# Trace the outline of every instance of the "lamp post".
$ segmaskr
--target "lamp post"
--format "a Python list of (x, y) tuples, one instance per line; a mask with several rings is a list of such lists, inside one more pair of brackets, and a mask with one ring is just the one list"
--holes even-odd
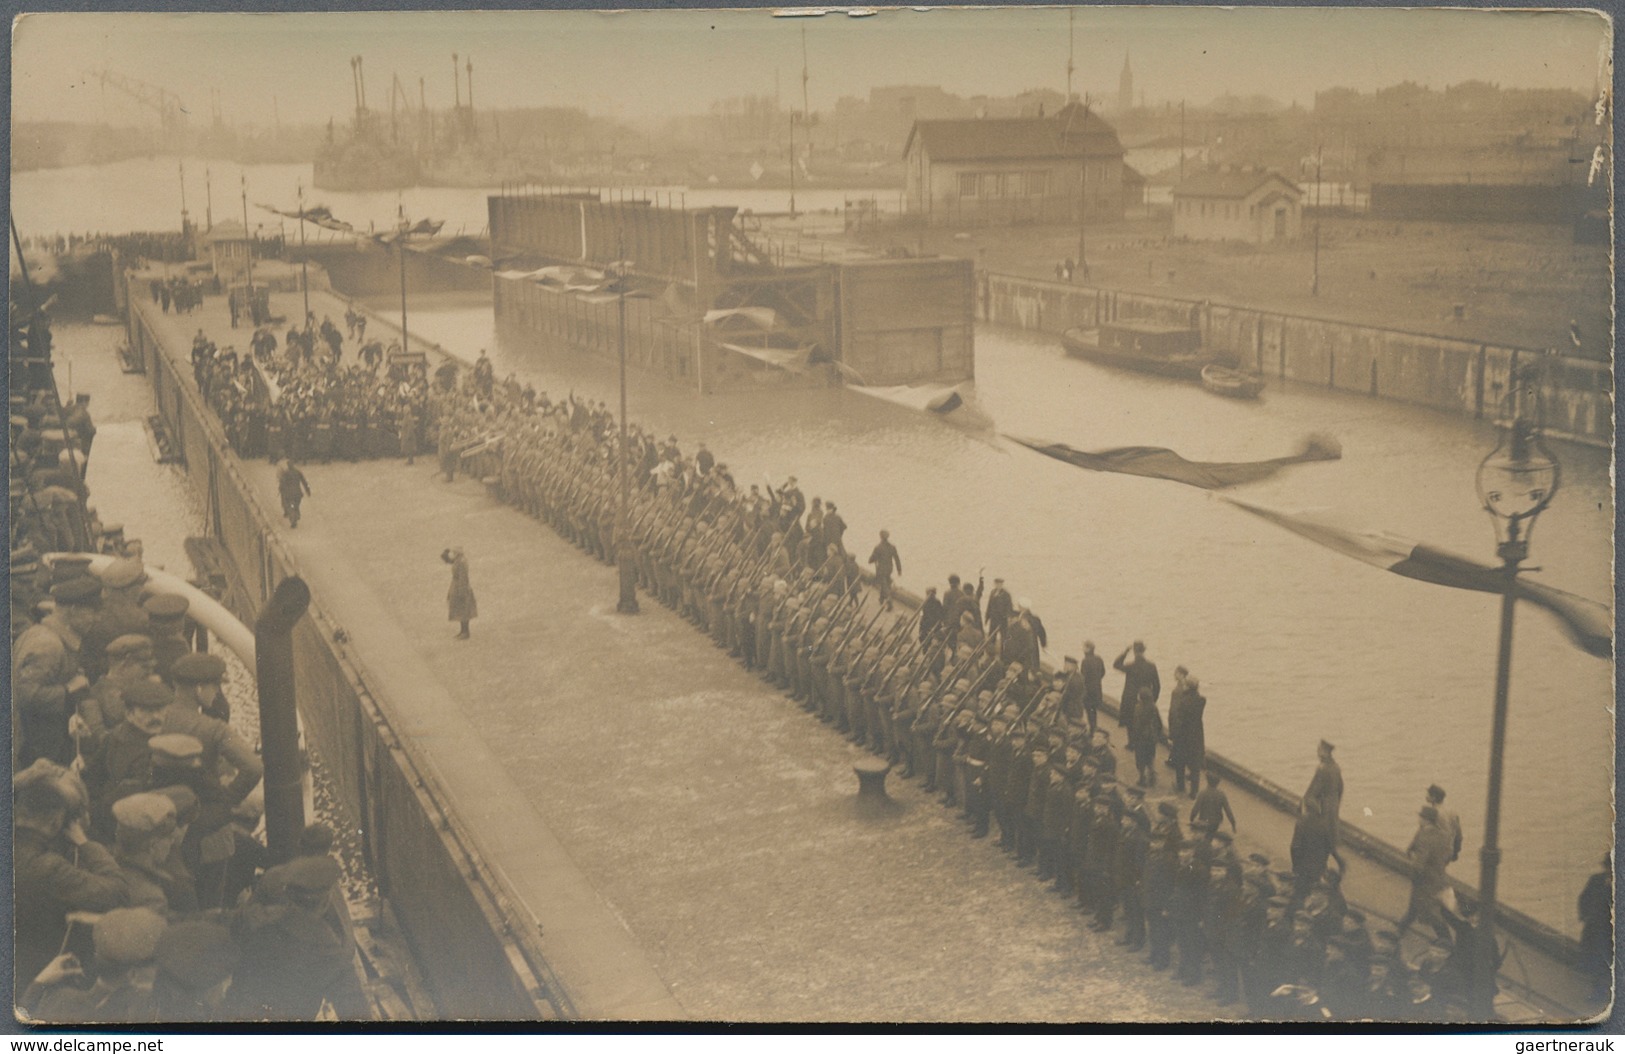
[(1483, 842), (1480, 854), (1480, 914), (1474, 952), (1471, 1009), (1478, 1020), (1493, 1019), (1498, 953), (1495, 937), (1498, 872), (1500, 857), (1499, 837), (1505, 740), (1508, 714), (1513, 622), (1520, 566), (1528, 554), (1528, 544), (1537, 516), (1547, 507), (1558, 489), (1561, 473), (1559, 464), (1545, 449), (1541, 439), (1542, 395), (1538, 370), (1527, 365), (1513, 372), (1506, 399), (1507, 416), (1500, 444), (1479, 465), (1476, 482), (1479, 499), (1495, 521), (1503, 578), (1488, 789)]
[[(622, 258), (613, 267), (617, 292), (618, 322), (619, 399), (618, 478), (619, 494), (614, 530), (615, 554), (619, 575), (619, 595), (617, 611), (624, 614), (640, 613), (636, 592), (636, 564), (629, 534), (631, 526), (629, 503), (630, 484), (628, 462), (626, 306), (627, 292), (626, 286), (630, 265)], [(624, 253), (624, 247), (618, 244), (618, 256)]]
[(247, 306), (251, 327), (259, 325), (259, 319), (255, 299), (253, 269), (254, 246), (252, 233), (250, 229), (246, 196), (246, 174), (241, 179), (241, 187), (246, 256)]

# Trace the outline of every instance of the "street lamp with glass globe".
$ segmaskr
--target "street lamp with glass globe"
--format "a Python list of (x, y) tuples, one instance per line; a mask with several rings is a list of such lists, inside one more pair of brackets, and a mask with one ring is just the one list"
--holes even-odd
[(1494, 935), (1497, 900), (1498, 865), (1500, 861), (1499, 832), (1505, 739), (1507, 722), (1513, 621), (1520, 565), (1527, 556), (1529, 540), (1536, 518), (1550, 503), (1560, 485), (1561, 467), (1545, 448), (1542, 438), (1543, 393), (1538, 368), (1528, 365), (1514, 371), (1506, 398), (1506, 420), (1499, 445), (1479, 465), (1476, 482), (1480, 502), (1495, 522), (1503, 581), (1488, 794), (1483, 844), (1480, 854), (1480, 909), (1473, 963), (1471, 1008), (1476, 1019), (1493, 1019), (1499, 954)]

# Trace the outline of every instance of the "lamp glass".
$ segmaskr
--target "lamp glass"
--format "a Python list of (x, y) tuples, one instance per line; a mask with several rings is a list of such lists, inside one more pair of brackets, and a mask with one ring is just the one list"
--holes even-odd
[(1558, 466), (1554, 460), (1538, 452), (1522, 458), (1515, 458), (1497, 450), (1481, 464), (1478, 473), (1478, 490), (1486, 510), (1502, 520), (1524, 519), (1544, 509), (1555, 492), (1558, 480)]

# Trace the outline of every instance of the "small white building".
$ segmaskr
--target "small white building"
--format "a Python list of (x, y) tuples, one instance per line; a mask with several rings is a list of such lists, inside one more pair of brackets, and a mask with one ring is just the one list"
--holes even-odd
[(246, 277), (253, 246), (252, 240), (242, 224), (227, 220), (217, 224), (202, 236), (207, 246), (213, 271), (225, 282), (240, 280)]
[(1298, 239), (1301, 230), (1303, 191), (1295, 184), (1273, 170), (1218, 170), (1203, 171), (1173, 188), (1173, 236), (1201, 240), (1226, 240), (1260, 244)]

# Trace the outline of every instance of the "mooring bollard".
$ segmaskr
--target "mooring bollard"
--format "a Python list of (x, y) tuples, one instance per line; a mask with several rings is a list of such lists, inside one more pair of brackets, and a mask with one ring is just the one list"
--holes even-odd
[(890, 763), (873, 760), (867, 760), (854, 764), (853, 768), (859, 780), (858, 799), (889, 800), (885, 786), (886, 777), (894, 765)]

